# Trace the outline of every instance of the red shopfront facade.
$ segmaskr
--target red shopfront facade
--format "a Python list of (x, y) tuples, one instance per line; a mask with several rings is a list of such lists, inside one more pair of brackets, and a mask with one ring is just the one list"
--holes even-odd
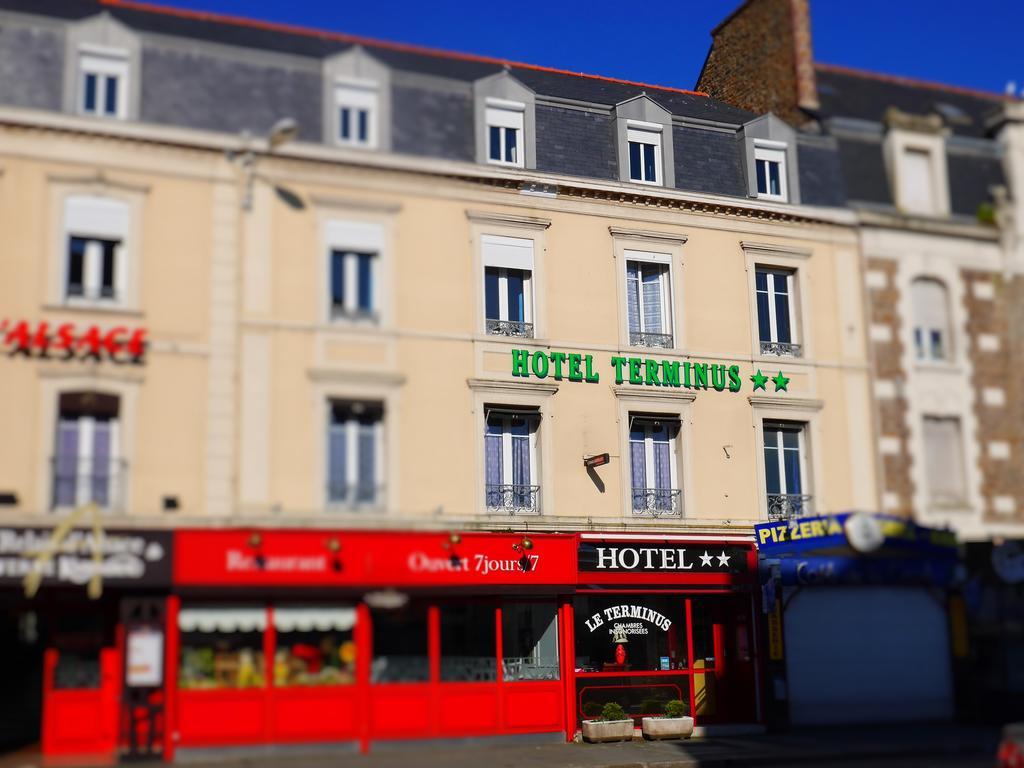
[[(686, 700), (698, 726), (720, 723), (758, 723), (761, 719), (755, 620), (756, 554), (750, 537), (714, 538), (628, 535), (274, 530), (180, 530), (174, 533), (172, 588), (163, 605), (163, 685), (150, 696), (160, 703), (163, 760), (214, 749), (318, 744), (367, 751), (375, 743), (394, 740), (528, 735), (571, 740), (583, 718), (609, 700), (621, 703), (634, 718), (656, 713), (670, 699)], [(145, 722), (141, 734), (121, 710), (120, 743), (147, 738)], [(124, 676), (114, 674), (111, 684), (124, 691)]]

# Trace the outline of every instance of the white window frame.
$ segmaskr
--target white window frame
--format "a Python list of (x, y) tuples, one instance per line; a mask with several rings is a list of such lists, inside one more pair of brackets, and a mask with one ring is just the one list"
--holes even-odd
[[(128, 105), (129, 52), (123, 49), (87, 44), (79, 46), (78, 54), (76, 87), (76, 107), (79, 114), (110, 119), (127, 119)], [(86, 108), (86, 75), (95, 75), (97, 80), (96, 109), (91, 111)], [(117, 103), (115, 112), (109, 115), (106, 110), (106, 80), (113, 77), (117, 79), (116, 93)]]
[[(485, 103), (485, 139), (486, 159), (488, 163), (520, 168), (525, 167), (525, 103), (488, 97)], [(516, 152), (514, 161), (504, 160), (506, 152), (507, 130), (514, 130), (516, 137)], [(499, 127), (499, 159), (494, 159), (491, 155), (491, 127)]]
[[(760, 292), (757, 287), (756, 272), (764, 272), (771, 276), (781, 273), (786, 274), (787, 302), (791, 335), (790, 344), (800, 344), (799, 324), (797, 320), (795, 298), (796, 270), (760, 264), (756, 264), (755, 269), (755, 279), (754, 283), (755, 299), (755, 312), (757, 308), (757, 296)], [(776, 300), (775, 279), (766, 280), (767, 286), (770, 341), (776, 343), (780, 343), (778, 336)], [(757, 316), (758, 338), (760, 334), (760, 316)]]
[[(769, 191), (762, 193), (757, 191), (757, 198), (781, 202), (787, 202), (789, 198), (788, 194), (787, 171), (787, 154), (788, 148), (786, 143), (761, 139), (754, 139), (755, 185), (757, 177), (756, 167), (759, 162), (779, 164), (779, 194), (773, 194)], [(768, 170), (766, 166), (766, 186), (770, 186), (768, 179)]]
[[(629, 437), (630, 449), (636, 441), (631, 437), (636, 422), (640, 422), (645, 428), (645, 435), (643, 439), (645, 456), (645, 476), (648, 480), (655, 475), (654, 454), (653, 422), (658, 420), (676, 423), (676, 436), (668, 441), (670, 456), (670, 490), (680, 490), (679, 479), (678, 444), (682, 430), (678, 417), (672, 416), (659, 417), (655, 414), (630, 414)], [(635, 480), (632, 476), (632, 453), (630, 450), (630, 464), (631, 490), (636, 491)], [(654, 488), (648, 484), (644, 488)]]
[[(911, 345), (915, 362), (919, 364), (947, 364), (954, 361), (951, 308), (949, 289), (944, 280), (921, 274), (910, 281), (912, 329)], [(938, 328), (923, 324), (920, 319), (920, 310), (915, 290), (918, 284), (931, 283), (941, 287), (943, 302), (944, 326)], [(930, 334), (939, 331), (943, 354), (938, 357), (931, 354)], [(923, 344), (918, 345), (918, 334), (920, 330)]]
[[(936, 511), (955, 509), (962, 509), (968, 505), (969, 489), (969, 481), (964, 439), (964, 420), (957, 414), (923, 413), (921, 419), (921, 442), (923, 449), (923, 463), (925, 486), (925, 495), (929, 508)], [(929, 446), (927, 425), (928, 421), (937, 422), (953, 422), (956, 426), (955, 446), (953, 446), (957, 460), (961, 486), (958, 497), (942, 498), (931, 485), (933, 470), (929, 465), (929, 458), (931, 451)]]
[[(641, 265), (646, 264), (656, 265), (661, 269), (664, 277), (661, 281), (661, 294), (662, 318), (665, 329), (661, 332), (672, 337), (672, 344), (670, 348), (674, 348), (676, 342), (673, 306), (672, 263), (671, 254), (633, 250), (628, 248), (623, 250), (623, 279), (626, 293), (624, 306), (626, 338), (628, 343), (632, 331), (629, 326), (628, 300), (629, 296), (629, 262), (635, 262)], [(644, 329), (644, 299), (642, 287), (642, 273), (638, 278), (640, 289), (638, 293), (638, 304), (640, 327), (639, 333), (650, 333)]]
[[(629, 120), (627, 124), (626, 135), (626, 161), (628, 178), (630, 182), (655, 186), (664, 186), (663, 154), (662, 150), (663, 128), (660, 124)], [(630, 145), (633, 143), (646, 144), (654, 147), (655, 180), (635, 179), (632, 174)], [(641, 161), (641, 175), (643, 170)]]
[[(369, 323), (378, 326), (382, 321), (382, 257), (385, 241), (385, 230), (382, 224), (374, 222), (352, 221), (329, 219), (325, 222), (324, 251), (326, 282), (327, 289), (325, 293), (326, 316), (329, 323)], [(351, 257), (344, 259), (344, 312), (336, 312), (332, 298), (333, 254), (337, 251), (352, 254), (371, 254), (371, 268), (370, 275), (373, 312), (367, 314), (358, 312), (358, 259)]]
[[(384, 447), (384, 422), (387, 417), (387, 404), (383, 402), (329, 398), (327, 404), (327, 451), (328, 471), (326, 489), (326, 503), (329, 508), (348, 508), (361, 507), (374, 508), (381, 507), (387, 490), (385, 486)], [(354, 406), (361, 404), (372, 407), (380, 406), (383, 415), (373, 424), (374, 438), (374, 499), (370, 502), (358, 502), (354, 497), (350, 500), (335, 500), (331, 498), (329, 469), (330, 455), (330, 434), (335, 425), (333, 421), (333, 409), (335, 404), (349, 403)], [(345, 453), (346, 458), (345, 475), (346, 488), (353, 492), (358, 484), (358, 441), (361, 424), (353, 418), (343, 422), (346, 442)]]
[[(489, 409), (485, 419), (485, 441), (488, 422), (493, 416), (489, 411), (494, 410), (502, 411), (497, 417), (502, 419), (501, 435), (502, 439), (502, 468), (501, 485), (513, 485), (512, 444), (511, 419), (516, 418), (522, 418), (534, 424), (533, 428), (527, 431), (530, 456), (530, 471), (531, 485), (541, 486), (540, 479), (537, 470), (537, 455), (538, 435), (541, 425), (540, 414), (535, 411), (523, 409), (518, 416), (510, 412), (519, 410), (513, 407), (496, 407)], [(484, 470), (484, 479), (485, 491), (487, 484), (485, 463)]]
[[(809, 426), (807, 422), (795, 421), (785, 421), (774, 419), (766, 419), (762, 424), (762, 440), (765, 448), (776, 448), (778, 452), (778, 466), (780, 482), (779, 495), (793, 495), (791, 490), (786, 487), (784, 451), (791, 450), (784, 447), (782, 437), (782, 427), (797, 427), (798, 443), (797, 448), (800, 472), (801, 486), (801, 495), (812, 495), (809, 491), (809, 482), (806, 432)], [(774, 428), (776, 429), (777, 439), (777, 445), (768, 445), (765, 432)], [(770, 494), (766, 482), (765, 487), (766, 496)]]
[[(901, 148), (899, 155), (898, 188), (898, 198), (900, 207), (908, 213), (920, 215), (935, 215), (938, 209), (933, 150), (926, 147), (911, 145), (906, 145)], [(920, 190), (928, 198), (922, 201), (923, 205), (919, 204), (911, 197), (909, 188), (912, 162), (911, 158), (918, 159), (920, 169), (927, 173)]]
[[(342, 146), (374, 149), (378, 148), (378, 127), (380, 108), (379, 85), (372, 81), (341, 78), (336, 78), (334, 87), (335, 133), (334, 137), (335, 143)], [(359, 139), (356, 117), (360, 111), (367, 111), (367, 137), (365, 141)], [(341, 131), (342, 123), (341, 116), (341, 109), (350, 109), (350, 138), (342, 138)]]
[[(131, 210), (128, 203), (115, 199), (84, 194), (67, 196), (64, 201), (63, 226), (63, 240), (60, 295), (62, 304), (84, 306), (124, 306), (128, 301), (128, 250), (126, 245), (131, 227)], [(72, 236), (88, 241), (83, 258), (82, 280), (83, 296), (73, 296), (68, 293)], [(117, 241), (114, 252), (113, 297), (101, 296), (102, 278), (102, 249), (99, 240)]]
[(508, 321), (507, 269), (522, 270), (528, 274), (524, 278), (524, 322), (534, 324), (534, 290), (535, 244), (532, 239), (499, 235), (483, 234), (481, 239), (483, 290), (483, 307), (484, 329), (486, 333), (487, 312), (486, 301), (486, 290), (487, 270), (491, 268), (499, 270), (499, 319)]

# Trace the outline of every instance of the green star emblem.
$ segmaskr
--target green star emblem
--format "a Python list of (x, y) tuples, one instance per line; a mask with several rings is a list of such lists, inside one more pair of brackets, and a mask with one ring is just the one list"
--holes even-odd
[(790, 381), (790, 378), (785, 377), (781, 371), (776, 376), (771, 379), (775, 385), (775, 391), (788, 391), (787, 386)]
[(750, 377), (750, 378), (753, 383), (753, 390), (756, 391), (759, 389), (766, 390), (766, 385), (768, 378), (759, 368), (755, 374)]

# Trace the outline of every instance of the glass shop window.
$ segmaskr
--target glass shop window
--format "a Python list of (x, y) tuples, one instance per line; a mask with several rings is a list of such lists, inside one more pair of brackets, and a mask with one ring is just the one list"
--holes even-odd
[(96, 689), (100, 687), (101, 675), (100, 651), (103, 645), (113, 645), (113, 639), (106, 636), (101, 618), (97, 616), (72, 614), (63, 614), (58, 617), (56, 626), (50, 637), (50, 645), (58, 650), (57, 663), (54, 672), (54, 688), (62, 690), (81, 689)]
[(617, 596), (577, 596), (574, 602), (576, 672), (664, 672), (687, 669), (687, 638), (685, 622), (685, 606), (683, 598), (668, 596), (621, 595)]
[(353, 633), (356, 621), (356, 610), (351, 607), (274, 607), (273, 621), (276, 632), (273, 679), (275, 687), (298, 686), (345, 685), (353, 684), (355, 679), (356, 648)]
[(179, 628), (181, 632), (181, 646), (179, 666), (179, 688), (184, 689), (239, 689), (264, 687), (265, 683), (263, 645), (266, 626), (266, 611), (263, 607), (245, 608), (186, 608), (179, 611)]
[(471, 682), (494, 681), (497, 675), (495, 610), (492, 605), (477, 603), (446, 604), (441, 607), (441, 680), (447, 682)]
[(503, 681), (559, 680), (559, 666), (557, 608), (553, 603), (506, 602), (502, 608)]
[(378, 683), (426, 682), (429, 678), (427, 615), (426, 605), (408, 604), (398, 609), (376, 610), (372, 611), (373, 643), (374, 650), (371, 668), (371, 682)]

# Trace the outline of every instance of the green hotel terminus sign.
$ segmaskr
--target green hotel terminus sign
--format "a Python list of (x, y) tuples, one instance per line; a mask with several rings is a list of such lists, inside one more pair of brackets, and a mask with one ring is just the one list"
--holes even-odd
[[(610, 361), (617, 386), (623, 384), (737, 392), (742, 389), (743, 381), (738, 364), (677, 361), (639, 357), (612, 356)], [(562, 380), (591, 383), (600, 382), (600, 373), (594, 369), (593, 355), (571, 352), (512, 349), (512, 375), (517, 377)], [(749, 377), (754, 390), (767, 390), (767, 384), (770, 380), (775, 386), (774, 392), (786, 391), (790, 379), (780, 371), (772, 378), (759, 369)]]

